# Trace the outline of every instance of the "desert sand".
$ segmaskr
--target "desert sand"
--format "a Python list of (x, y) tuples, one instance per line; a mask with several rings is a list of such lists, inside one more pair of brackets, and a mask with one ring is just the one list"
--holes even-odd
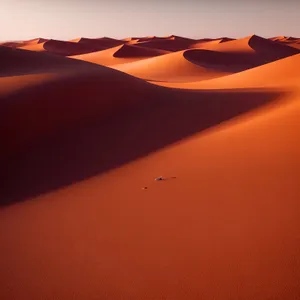
[(84, 300), (94, 299), (125, 300), (175, 299), (233, 300), (300, 299), (300, 275), (300, 144), (298, 140), (300, 125), (300, 38), (280, 36), (267, 39), (254, 35), (237, 39), (226, 37), (197, 40), (172, 35), (164, 37), (153, 36), (118, 39), (108, 38), (79, 38), (68, 41), (41, 39), (7, 42), (0, 44), (0, 123), (2, 142), (0, 153), (1, 172), (0, 209), (0, 299), (13, 300), (67, 299)]

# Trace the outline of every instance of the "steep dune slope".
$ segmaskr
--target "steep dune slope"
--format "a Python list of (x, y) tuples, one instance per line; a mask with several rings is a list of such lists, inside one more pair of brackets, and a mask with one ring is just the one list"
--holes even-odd
[(269, 62), (286, 57), (299, 53), (299, 50), (290, 47), (255, 35), (254, 35), (241, 39), (234, 40), (222, 43), (213, 43), (209, 45), (205, 49), (224, 52), (239, 53), (244, 53), (249, 55), (256, 55), (262, 58), (267, 62)]
[(255, 56), (249, 56), (242, 53), (241, 54), (225, 53), (214, 51), (195, 49), (189, 49), (191, 50), (180, 51), (166, 55), (141, 61), (118, 65), (114, 65), (113, 68), (120, 70), (124, 72), (143, 79), (157, 81), (184, 82), (202, 80), (223, 76), (248, 69), (263, 64), (263, 60)]
[[(0, 167), (1, 173), (0, 196), (0, 299), (11, 300), (71, 299), (78, 300), (148, 300), (153, 299), (202, 300), (290, 300), (299, 298), (300, 258), (300, 144), (298, 140), (300, 128), (300, 54), (290, 43), (299, 43), (293, 38), (281, 37), (268, 40), (255, 36), (237, 40), (192, 40), (172, 35), (167, 37), (139, 37), (123, 40), (118, 46), (100, 51), (68, 57), (63, 56), (119, 43), (112, 39), (77, 39), (69, 42), (33, 40), (21, 49), (0, 47)], [(151, 48), (157, 45), (169, 51)], [(49, 53), (43, 48), (48, 42)], [(174, 51), (185, 45), (185, 50)], [(164, 180), (155, 180), (160, 175)]]
[[(9, 270), (2, 281), (1, 297), (7, 298), (37, 299), (41, 297), (91, 299), (99, 296), (104, 299), (141, 299), (146, 295), (150, 298), (197, 299), (201, 297), (215, 300), (280, 298), (286, 300), (295, 298), (298, 294), (299, 262), (299, 191), (296, 179), (300, 174), (299, 156), (300, 148), (294, 139), (299, 131), (300, 103), (296, 97), (288, 100), (287, 104), (262, 110), (251, 118), (245, 117), (193, 137), (123, 167), (73, 186), (0, 211), (0, 235), (2, 247), (1, 270)], [(162, 175), (176, 178), (156, 183), (153, 178)], [(144, 142), (149, 141), (146, 134)], [(126, 138), (128, 147), (132, 147)]]
[(14, 49), (0, 46), (0, 63), (1, 67), (0, 72), (0, 77), (9, 76), (31, 74), (49, 72), (55, 71), (59, 70), (59, 71), (63, 72), (67, 70), (83, 68), (84, 69), (87, 64), (83, 62), (77, 61), (67, 58), (54, 55), (47, 53), (41, 53), (28, 51), (21, 49)]
[(236, 88), (254, 87), (291, 86), (298, 84), (300, 77), (300, 53), (271, 63), (238, 73), (224, 77), (200, 82), (182, 83), (179, 84), (175, 83), (155, 83), (164, 86), (190, 89), (213, 89)]

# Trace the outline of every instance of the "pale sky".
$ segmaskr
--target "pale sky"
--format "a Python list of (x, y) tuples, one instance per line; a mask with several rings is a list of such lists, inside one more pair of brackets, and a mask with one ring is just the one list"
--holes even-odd
[(107, 36), (117, 38), (124, 38), (130, 36), (146, 36), (150, 35), (165, 36), (172, 34), (194, 38), (215, 37), (227, 36), (232, 37), (242, 37), (255, 34), (265, 37), (283, 35), (300, 37), (300, 28), (299, 24), (300, 12), (300, 0), (206, 0), (155, 0), (149, 1), (141, 0), (32, 0), (0, 0), (0, 40), (22, 40), (40, 37), (66, 40), (79, 37), (100, 37)]

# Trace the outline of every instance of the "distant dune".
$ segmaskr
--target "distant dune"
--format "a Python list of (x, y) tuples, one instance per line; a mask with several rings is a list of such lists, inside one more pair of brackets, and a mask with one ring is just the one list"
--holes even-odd
[(262, 87), (271, 87), (269, 86), (277, 87), (297, 84), (300, 78), (300, 54), (296, 55), (254, 68), (239, 73), (224, 77), (211, 80), (202, 81), (198, 82), (184, 83), (179, 84), (175, 83), (157, 83), (160, 85), (170, 87), (193, 89), (215, 89), (238, 88), (242, 88), (249, 87), (253, 88)]
[(150, 57), (154, 57), (168, 53), (167, 51), (149, 48), (144, 48), (134, 45), (127, 44), (127, 45), (118, 46), (102, 51), (87, 54), (76, 56), (71, 56), (71, 58), (85, 61), (107, 66), (109, 66), (122, 63), (126, 63), (148, 58)]
[(0, 133), (1, 137), (0, 160), (1, 177), (0, 194), (0, 299), (11, 300), (65, 299), (84, 300), (146, 300), (150, 299), (195, 300), (271, 299), (290, 300), (299, 298), (300, 258), (300, 188), (300, 144), (298, 140), (300, 125), (300, 38), (284, 36), (263, 38), (256, 35), (235, 39), (228, 37), (193, 39), (171, 35), (163, 37), (151, 36), (122, 38), (79, 38), (69, 41), (49, 40), (45, 38), (0, 43)]

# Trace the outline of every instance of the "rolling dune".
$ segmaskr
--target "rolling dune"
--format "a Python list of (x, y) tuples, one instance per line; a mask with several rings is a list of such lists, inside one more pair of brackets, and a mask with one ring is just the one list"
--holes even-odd
[(264, 64), (265, 60), (257, 56), (253, 56), (242, 53), (232, 53), (195, 49), (180, 51), (162, 56), (125, 64), (112, 66), (113, 68), (129, 74), (146, 80), (159, 81), (184, 82), (204, 80), (223, 76), (238, 72)]
[(148, 48), (144, 48), (137, 46), (124, 44), (126, 45), (119, 46), (102, 51), (76, 56), (72, 56), (71, 58), (85, 61), (97, 64), (108, 66), (136, 61), (169, 53), (169, 52), (162, 50)]
[(300, 128), (300, 51), (292, 45), (299, 45), (299, 39), (291, 37), (262, 38), (255, 35), (237, 40), (226, 38), (197, 40), (171, 35), (164, 37), (135, 37), (119, 40), (108, 38), (92, 39), (82, 38), (66, 41), (39, 39), (6, 43), (0, 49), (0, 131), (2, 146), (0, 150), (1, 183), (0, 188), (0, 299), (11, 300), (69, 299), (144, 300), (156, 299), (191, 300), (276, 299), (285, 300), (298, 299), (300, 271), (300, 188), (300, 144), (297, 140)]
[(271, 63), (228, 76), (205, 81), (186, 83), (171, 83), (167, 82), (163, 83), (152, 82), (156, 84), (168, 87), (190, 89), (213, 89), (236, 88), (246, 88), (277, 87), (298, 85), (300, 77), (300, 53)]
[(104, 37), (102, 38), (93, 39), (87, 38), (80, 38), (72, 40), (70, 41), (73, 42), (74, 42), (94, 48), (98, 50), (103, 50), (114, 47), (119, 46), (124, 44), (124, 41), (119, 40), (106, 37)]

